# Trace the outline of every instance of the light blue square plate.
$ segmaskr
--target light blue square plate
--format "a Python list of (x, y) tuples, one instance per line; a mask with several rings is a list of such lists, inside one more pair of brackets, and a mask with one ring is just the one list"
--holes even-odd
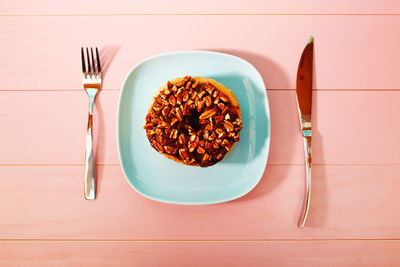
[[(238, 198), (246, 194), (254, 188), (261, 178), (266, 166), (269, 151), (270, 135), (270, 117), (268, 100), (264, 83), (261, 76), (255, 68), (245, 60), (228, 54), (206, 51), (182, 51), (159, 55), (149, 58), (138, 64), (130, 71), (125, 80), (120, 95), (117, 122), (117, 131), (119, 155), (123, 171), (130, 185), (139, 193), (151, 199), (163, 202), (188, 205), (220, 203)], [(187, 166), (174, 162), (155, 151), (150, 145), (143, 128), (150, 103), (157, 90), (168, 80), (186, 75), (206, 77), (214, 79), (232, 90), (239, 102), (242, 112), (243, 128), (241, 132), (241, 139), (234, 147), (225, 159), (213, 166), (206, 168)]]

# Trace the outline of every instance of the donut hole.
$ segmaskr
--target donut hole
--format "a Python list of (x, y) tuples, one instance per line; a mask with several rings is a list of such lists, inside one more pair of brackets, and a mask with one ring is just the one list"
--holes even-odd
[(200, 118), (200, 113), (196, 111), (193, 110), (191, 113), (191, 115), (188, 115), (188, 121), (190, 126), (197, 132), (199, 129), (200, 131), (201, 126), (199, 116)]

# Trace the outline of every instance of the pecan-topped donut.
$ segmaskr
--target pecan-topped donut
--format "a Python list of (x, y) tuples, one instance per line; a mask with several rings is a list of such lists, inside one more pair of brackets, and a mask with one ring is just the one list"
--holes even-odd
[(223, 159), (240, 139), (240, 130), (242, 129), (241, 112), (239, 104), (234, 94), (227, 88), (214, 80), (206, 78), (186, 76), (169, 81), (160, 88), (151, 103), (144, 128), (151, 145), (159, 152), (169, 158), (186, 165), (206, 167), (213, 165)]

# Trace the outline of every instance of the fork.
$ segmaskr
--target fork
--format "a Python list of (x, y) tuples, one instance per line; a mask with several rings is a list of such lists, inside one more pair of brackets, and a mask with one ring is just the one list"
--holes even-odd
[(95, 164), (93, 150), (93, 134), (92, 130), (93, 120), (93, 111), (94, 101), (97, 94), (100, 91), (102, 83), (102, 77), (100, 61), (99, 54), (96, 46), (97, 70), (96, 67), (95, 60), (94, 59), (93, 48), (90, 48), (91, 56), (89, 59), (89, 50), (86, 46), (86, 52), (87, 64), (88, 68), (86, 70), (85, 55), (85, 51), (83, 47), (81, 49), (82, 66), (83, 78), (83, 86), (89, 98), (89, 112), (87, 130), (86, 146), (85, 169), (84, 192), (85, 199), (94, 200), (96, 196), (96, 187)]

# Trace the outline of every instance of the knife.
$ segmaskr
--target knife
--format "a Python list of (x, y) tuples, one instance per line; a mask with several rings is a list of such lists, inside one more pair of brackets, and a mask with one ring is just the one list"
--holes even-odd
[(299, 63), (297, 75), (296, 89), (296, 93), (298, 108), (301, 130), (303, 137), (305, 154), (306, 176), (306, 188), (302, 212), (299, 221), (299, 227), (303, 228), (306, 222), (309, 210), (311, 191), (311, 173), (312, 165), (311, 124), (312, 96), (312, 88), (313, 56), (314, 37), (311, 35), (308, 41), (301, 56)]

